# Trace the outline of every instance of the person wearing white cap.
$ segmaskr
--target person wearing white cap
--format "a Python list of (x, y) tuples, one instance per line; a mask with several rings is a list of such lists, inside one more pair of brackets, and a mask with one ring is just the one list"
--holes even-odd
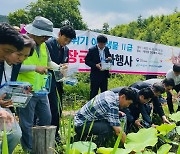
[(39, 16), (37, 16), (32, 23), (25, 26), (25, 29), (30, 37), (33, 38), (36, 43), (36, 46), (33, 55), (24, 61), (21, 67), (20, 73), (19, 73), (18, 77), (18, 81), (25, 81), (31, 83), (33, 96), (28, 104), (25, 108), (20, 108), (19, 111), (20, 124), (22, 131), (22, 135), (21, 142), (22, 146), (25, 151), (31, 151), (32, 149), (32, 128), (34, 119), (34, 115), (37, 116), (38, 120), (38, 125), (42, 126), (51, 124), (51, 114), (50, 110), (49, 101), (47, 95), (38, 95), (34, 92), (39, 91), (40, 91), (44, 85), (44, 78), (47, 77), (47, 69), (50, 67), (58, 67), (60, 66), (52, 62), (48, 51), (44, 42), (50, 37), (54, 36), (53, 29), (53, 23), (49, 20), (43, 17)]

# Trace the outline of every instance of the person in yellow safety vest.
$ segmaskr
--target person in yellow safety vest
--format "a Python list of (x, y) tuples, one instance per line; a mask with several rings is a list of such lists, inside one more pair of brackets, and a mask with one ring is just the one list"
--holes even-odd
[(32, 151), (32, 127), (34, 123), (34, 116), (37, 116), (38, 120), (38, 125), (42, 126), (51, 124), (51, 114), (50, 110), (49, 101), (47, 95), (38, 95), (34, 92), (41, 90), (45, 83), (44, 81), (44, 77), (46, 76), (48, 68), (59, 68), (60, 66), (51, 61), (51, 59), (49, 55), (49, 51), (48, 51), (44, 42), (49, 38), (53, 36), (54, 36), (53, 29), (53, 23), (49, 20), (43, 17), (39, 16), (37, 16), (32, 23), (25, 26), (25, 29), (30, 37), (36, 42), (36, 46), (33, 55), (23, 62), (18, 77), (18, 81), (24, 81), (28, 82), (32, 84), (32, 92), (33, 96), (26, 107), (24, 108), (19, 108), (19, 112), (20, 124), (22, 130), (22, 134), (21, 143), (24, 150), (30, 152)]

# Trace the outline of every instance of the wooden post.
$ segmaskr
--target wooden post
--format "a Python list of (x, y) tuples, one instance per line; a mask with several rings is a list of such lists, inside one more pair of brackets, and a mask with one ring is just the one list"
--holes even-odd
[(32, 130), (32, 137), (33, 135), (32, 142), (33, 142), (32, 145), (32, 153), (35, 154), (54, 154), (55, 144), (55, 138), (56, 126), (36, 126), (38, 127), (33, 127)]

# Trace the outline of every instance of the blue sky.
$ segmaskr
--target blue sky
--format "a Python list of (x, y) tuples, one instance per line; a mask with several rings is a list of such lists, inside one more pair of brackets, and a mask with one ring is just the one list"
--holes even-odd
[[(178, 0), (124, 0), (80, 0), (81, 5), (79, 8), (84, 22), (87, 23), (88, 27), (92, 29), (96, 29), (97, 28), (102, 29), (102, 26), (105, 22), (109, 23), (110, 27), (113, 27), (118, 24), (125, 24), (130, 22), (136, 20), (139, 15), (142, 15), (143, 18), (146, 18), (152, 15), (154, 16), (163, 14), (166, 15), (173, 13), (176, 7), (179, 12), (180, 10), (180, 1)], [(20, 8), (25, 8), (30, 2), (34, 2), (37, 0), (1, 0), (0, 5), (0, 14), (2, 15), (6, 15), (11, 12), (15, 11)]]

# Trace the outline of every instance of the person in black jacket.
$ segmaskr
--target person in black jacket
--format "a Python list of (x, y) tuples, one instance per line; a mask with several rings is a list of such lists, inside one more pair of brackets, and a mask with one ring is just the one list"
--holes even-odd
[[(121, 110), (120, 111), (121, 114), (126, 117), (127, 125), (126, 123), (127, 127), (126, 132), (129, 132), (132, 125), (137, 125), (135, 126), (141, 125), (139, 119), (139, 115), (141, 114), (144, 120), (150, 122), (149, 114), (151, 109), (147, 106), (146, 105), (154, 96), (154, 94), (151, 88), (147, 87), (140, 90), (136, 89), (137, 88), (132, 87), (135, 92), (136, 90), (137, 95), (136, 96), (136, 100), (127, 108), (125, 108)], [(124, 87), (118, 87), (110, 90), (116, 93), (119, 92), (117, 91), (121, 89)]]
[(150, 116), (151, 110), (151, 105), (150, 107), (149, 103), (154, 96), (154, 94), (151, 88), (147, 87), (146, 88), (142, 88), (137, 94), (137, 98), (134, 104), (130, 105), (128, 109), (129, 109), (130, 113), (129, 114), (134, 118), (128, 119), (127, 118), (128, 124), (129, 127), (132, 123), (133, 124), (138, 127), (144, 127), (141, 125), (141, 121), (139, 119), (139, 115), (141, 114), (144, 121), (146, 121), (150, 126), (151, 124), (151, 120)]
[[(69, 53), (69, 48), (65, 45), (68, 45), (71, 41), (72, 39), (76, 38), (76, 33), (74, 29), (70, 26), (63, 26), (60, 30), (58, 38), (51, 38), (45, 42), (49, 51), (51, 59), (54, 62), (60, 66), (65, 64), (68, 63)], [(56, 80), (54, 74), (55, 73), (52, 73), (52, 77), (51, 88), (49, 95), (48, 95), (50, 106), (52, 117), (52, 119), (51, 124), (57, 126), (56, 131), (56, 138), (55, 138), (57, 143), (60, 143), (60, 137), (58, 133), (59, 129), (59, 125), (60, 119), (62, 112), (62, 105), (63, 87), (63, 82), (56, 82)], [(58, 104), (58, 96), (59, 94), (60, 101)]]
[[(154, 94), (154, 97), (152, 99), (153, 106), (154, 108), (154, 112), (159, 114), (159, 115), (162, 119), (164, 124), (165, 123), (170, 123), (166, 117), (163, 110), (161, 103), (159, 101), (159, 96), (166, 91), (167, 91), (173, 88), (174, 82), (173, 83), (171, 79), (165, 79), (160, 83), (154, 83), (153, 85), (149, 83), (147, 83), (144, 81), (140, 81), (135, 83), (129, 86), (140, 90), (143, 88), (150, 87), (152, 90)], [(149, 123), (151, 123), (150, 116), (149, 114), (149, 116), (145, 121)], [(147, 104), (146, 106), (149, 108)]]
[(90, 78), (90, 99), (94, 98), (98, 93), (99, 87), (102, 93), (103, 92), (107, 90), (109, 73), (109, 70), (102, 70), (102, 66), (101, 63), (104, 62), (108, 62), (112, 60), (111, 55), (109, 51), (109, 48), (105, 46), (107, 42), (108, 41), (106, 36), (102, 35), (99, 35), (97, 38), (97, 45), (93, 47), (90, 48), (85, 58), (85, 64), (91, 67)]

